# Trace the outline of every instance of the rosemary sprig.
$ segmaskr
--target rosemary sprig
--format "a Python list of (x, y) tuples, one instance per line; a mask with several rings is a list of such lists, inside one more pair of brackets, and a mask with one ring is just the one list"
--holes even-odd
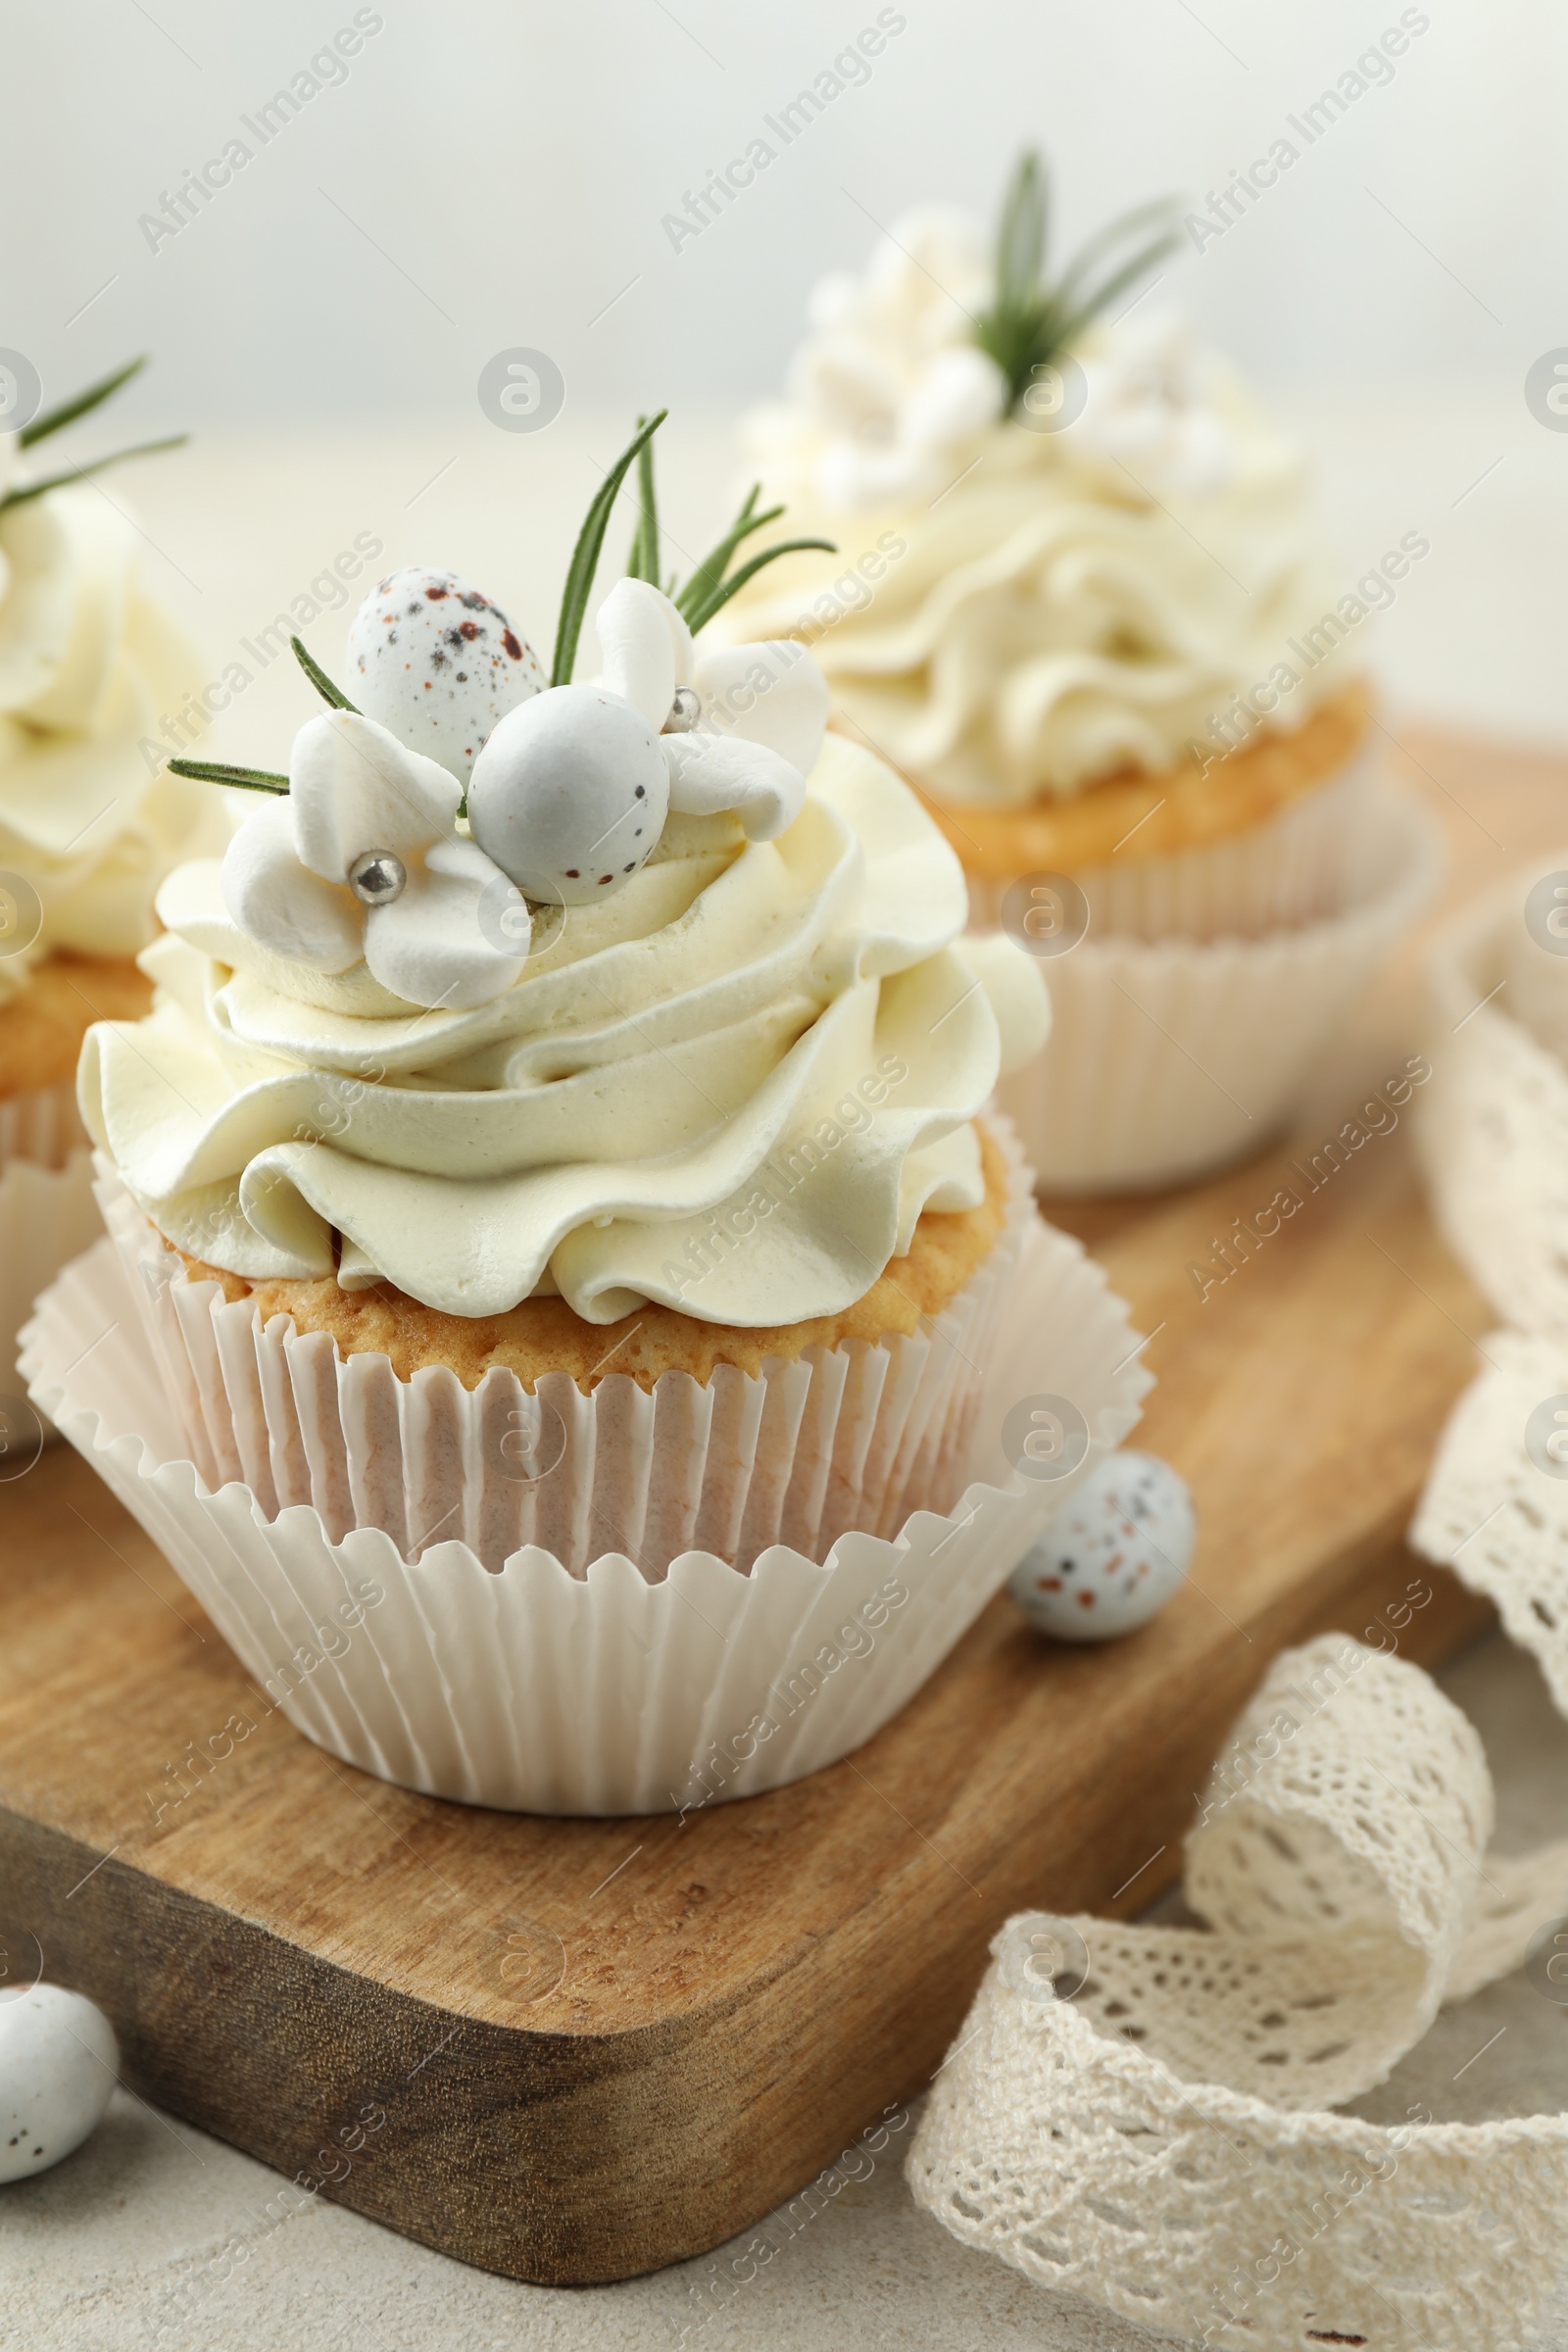
[(208, 762), (172, 758), (166, 763), (172, 772), (181, 776), (241, 789), (258, 791), (275, 795), (286, 795), (290, 788), (288, 776), (279, 773), (225, 763)]
[[(749, 580), (772, 562), (790, 553), (808, 550), (837, 552), (837, 544), (817, 536), (778, 541), (752, 558), (736, 571), (717, 583), (708, 595), (682, 609), (693, 635), (697, 634)], [(689, 591), (698, 576), (686, 585)]]
[[(171, 771), (181, 776), (235, 788), (285, 796), (291, 788), (287, 774), (222, 762), (210, 762), (174, 758), (167, 761)], [(297, 634), (290, 637), (290, 645), (307, 678), (330, 707), (358, 713), (356, 708), (312, 658)]]
[(21, 429), (18, 437), (21, 447), (30, 447), (98, 407), (147, 365), (146, 354), (132, 360), (87, 388), (38, 416)]
[(1044, 165), (1036, 150), (1026, 150), (1019, 160), (1004, 201), (999, 227), (996, 276), (998, 301), (1011, 309), (1021, 309), (1040, 287), (1047, 248), (1049, 224), (1049, 188)]
[(669, 414), (662, 409), (643, 424), (605, 478), (592, 501), (577, 539), (564, 584), (550, 680), (551, 686), (570, 684), (583, 621), (611, 512), (627, 471)]
[(298, 636), (293, 634), (290, 639), (291, 648), (305, 675), (329, 707), (360, 714), (357, 709), (314, 660)]
[[(626, 575), (659, 586), (659, 549), (660, 541), (655, 484), (652, 440), (644, 442), (637, 455), (639, 517), (626, 562)], [(640, 431), (647, 422), (646, 417), (639, 416), (636, 422)]]
[[(550, 682), (553, 686), (570, 683), (580, 634), (611, 510), (633, 462), (638, 467), (638, 518), (626, 559), (625, 575), (658, 586), (660, 543), (653, 438), (669, 412), (662, 410), (651, 417), (639, 417), (635, 437), (606, 476), (589, 509), (577, 540), (564, 592)], [(758, 512), (759, 484), (753, 484), (732, 526), (681, 586), (672, 571), (662, 585), (695, 635), (760, 569), (783, 555), (808, 548), (837, 553), (835, 542), (814, 538), (789, 540), (773, 545), (726, 577), (728, 564), (745, 539), (784, 514), (782, 505)]]
[(731, 557), (748, 536), (782, 515), (785, 511), (782, 504), (758, 513), (755, 504), (760, 492), (760, 484), (754, 483), (740, 509), (735, 523), (699, 564), (674, 600), (694, 629), (698, 624), (692, 621), (691, 614), (720, 583)]
[(0, 514), (62, 487), (71, 485), (108, 467), (137, 457), (182, 446), (190, 436), (180, 434), (128, 448), (16, 487), (0, 498)]
[[(1163, 200), (1135, 209), (1108, 223), (1087, 242), (1054, 284), (1046, 276), (1049, 208), (1047, 170), (1037, 152), (1028, 149), (1020, 158), (1004, 198), (998, 233), (995, 300), (977, 321), (976, 340), (1002, 369), (1009, 386), (1009, 410), (1016, 408), (1039, 371), (1076, 341), (1090, 322), (1178, 245), (1179, 233), (1171, 202)], [(1114, 265), (1098, 280), (1095, 273), (1107, 261)]]

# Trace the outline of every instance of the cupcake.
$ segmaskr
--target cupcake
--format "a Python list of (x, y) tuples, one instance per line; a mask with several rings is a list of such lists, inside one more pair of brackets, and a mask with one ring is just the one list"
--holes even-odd
[[(75, 1109), (74, 1074), (83, 1035), (96, 1018), (136, 1019), (150, 1004), (151, 985), (133, 960), (155, 931), (153, 901), (162, 879), (194, 847), (220, 842), (226, 829), (213, 795), (170, 775), (157, 735), (201, 673), (183, 640), (138, 586), (136, 528), (90, 479), (95, 464), (49, 466), (38, 446), (105, 401), (135, 369), (127, 368), (0, 437), (0, 1392), (17, 1392), (16, 1335), (36, 1291), (101, 1228), (91, 1193), (87, 1139)], [(0, 1400), (8, 1425), (13, 1398)]]
[(1429, 553), (1412, 532), (1354, 583), (1337, 576), (1318, 540), (1304, 457), (1181, 318), (1131, 294), (1174, 241), (1156, 206), (1110, 226), (1054, 281), (1044, 274), (1044, 178), (1029, 157), (1014, 176), (994, 257), (964, 217), (925, 210), (899, 221), (858, 278), (838, 274), (819, 285), (785, 401), (754, 415), (746, 438), (763, 488), (838, 545), (836, 555), (799, 553), (746, 585), (719, 627), (793, 636), (810, 646), (833, 693), (837, 724), (914, 784), (965, 868), (976, 924), (1001, 927), (1051, 962), (1054, 1037), (1041, 1060), (1003, 1092), (1047, 1184), (1066, 1192), (1147, 1187), (1193, 1176), (1267, 1140), (1289, 1112), (1307, 1067), (1434, 877), (1434, 831), (1373, 774), (1363, 623)]
[[(963, 944), (964, 881), (940, 829), (885, 764), (826, 727), (826, 684), (797, 644), (705, 645), (736, 536), (675, 596), (630, 575), (600, 609), (601, 678), (573, 684), (573, 656), (615, 476), (578, 545), (549, 677), (505, 611), (453, 572), (411, 568), (383, 581), (353, 623), (341, 688), (311, 667), (328, 708), (300, 728), (285, 771), (221, 770), (261, 797), (220, 860), (185, 864), (160, 892), (152, 1015), (88, 1031), (79, 1102), (101, 1156), (107, 1212), (165, 1398), (155, 1414), (113, 1346), (89, 1359), (101, 1394), (65, 1379), (78, 1291), (62, 1284), (34, 1330), (33, 1383), (155, 1532), (263, 1684), (279, 1670), (296, 1722), (355, 1761), (447, 1794), (565, 1811), (678, 1805), (702, 1740), (768, 1715), (777, 1679), (868, 1653), (775, 1747), (753, 1729), (748, 1787), (793, 1776), (861, 1739), (916, 1687), (1004, 1576), (1064, 1487), (1010, 1471), (987, 1372), (1008, 1363), (1005, 1408), (1042, 1400), (1077, 1443), (1053, 1469), (1068, 1476), (1130, 1426), (1144, 1381), (1123, 1312), (1074, 1245), (1040, 1228), (1021, 1152), (990, 1102), (998, 1077), (1039, 1048), (1049, 1017), (1039, 967), (1004, 939)], [(378, 1594), (335, 1673), (336, 1712), (278, 1664), (279, 1628), (303, 1623), (305, 1647), (363, 1582)], [(659, 549), (651, 475), (642, 559)], [(1044, 1369), (1017, 1385), (1020, 1341)]]

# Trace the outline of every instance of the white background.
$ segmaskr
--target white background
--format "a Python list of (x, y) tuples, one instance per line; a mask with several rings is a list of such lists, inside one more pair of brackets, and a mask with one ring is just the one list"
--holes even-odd
[[(1054, 160), (1061, 252), (1123, 206), (1171, 191), (1196, 208), (1402, 16), (1398, 0), (902, 0), (906, 28), (720, 218), (675, 251), (662, 220), (877, 17), (870, 0), (798, 0), (778, 9), (719, 0), (580, 0), (577, 6), (376, 0), (384, 28), (196, 218), (153, 251), (138, 221), (354, 18), (350, 1), (93, 0), (55, 10), (5, 0), (0, 341), (29, 354), (54, 397), (138, 348), (156, 353), (157, 369), (80, 435), (197, 428), (198, 449), (136, 470), (133, 495), (151, 535), (150, 570), (221, 664), (231, 646), (371, 517), (392, 558), (491, 565), (481, 584), (525, 604), (539, 638), (575, 516), (637, 408), (673, 404), (671, 526), (698, 535), (715, 522), (731, 486), (728, 429), (738, 405), (776, 386), (816, 275), (862, 260), (877, 231), (912, 202), (949, 197), (989, 214), (1014, 149), (1036, 139)], [(1396, 706), (1520, 737), (1568, 737), (1558, 550), (1568, 521), (1568, 435), (1544, 430), (1522, 399), (1529, 364), (1568, 339), (1568, 233), (1560, 201), (1568, 16), (1548, 0), (1431, 0), (1406, 53), (1226, 235), (1177, 259), (1165, 284), (1298, 423), (1318, 454), (1328, 521), (1351, 578), (1406, 528), (1426, 531), (1435, 553), (1381, 627), (1381, 662)], [(500, 435), (480, 416), (474, 386), (486, 359), (517, 344), (550, 352), (567, 384), (564, 416), (536, 439)], [(416, 508), (408, 503), (456, 451), (463, 460)], [(316, 650), (335, 655), (342, 625), (328, 622)]]

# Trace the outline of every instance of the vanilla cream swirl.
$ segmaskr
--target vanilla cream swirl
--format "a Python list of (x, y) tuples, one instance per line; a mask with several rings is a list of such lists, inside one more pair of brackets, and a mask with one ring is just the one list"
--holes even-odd
[(610, 1322), (654, 1299), (713, 1322), (761, 1327), (834, 1312), (858, 1299), (909, 1244), (920, 1213), (976, 1206), (985, 1193), (974, 1120), (999, 1077), (1042, 1044), (1050, 1015), (1037, 966), (1008, 942), (964, 943), (965, 888), (955, 857), (906, 786), (860, 748), (828, 738), (798, 817), (776, 840), (748, 842), (735, 815), (672, 817), (656, 856), (612, 898), (561, 912), (506, 994), (469, 1010), (418, 1009), (390, 995), (362, 964), (334, 976), (274, 954), (242, 933), (224, 908), (216, 862), (185, 865), (158, 902), (170, 933), (143, 957), (161, 992), (146, 1022), (95, 1026), (84, 1047), (79, 1095), (88, 1128), (159, 1230), (184, 1250), (247, 1277), (332, 1275), (349, 1290), (384, 1280), (431, 1307), (474, 1318), (557, 1292), (587, 1321)]
[[(975, 427), (968, 380), (960, 401), (937, 374), (925, 305), (918, 347), (891, 348), (913, 331), (887, 301), (842, 324), (842, 300), (796, 364), (791, 402), (755, 414), (746, 431), (748, 455), (769, 498), (786, 502), (788, 535), (819, 534), (838, 542), (839, 555), (785, 558), (741, 593), (713, 625), (713, 635), (798, 635), (810, 645), (844, 718), (903, 771), (950, 802), (1002, 807), (1076, 793), (1119, 769), (1159, 773), (1176, 766), (1233, 698), (1273, 680), (1273, 725), (1292, 730), (1349, 674), (1348, 651), (1294, 653), (1342, 595), (1318, 542), (1303, 453), (1269, 422), (1230, 369), (1175, 318), (1157, 314), (1087, 336), (1068, 369), (1063, 411), (1082, 396), (1081, 414), (1057, 431), (1004, 416), (1000, 374), (994, 418)], [(945, 332), (967, 336), (967, 318), (954, 310)]]
[[(156, 741), (164, 718), (201, 681), (197, 661), (177, 631), (136, 584), (136, 531), (118, 507), (90, 483), (50, 492), (0, 511), (0, 877), (17, 875), (40, 903), (41, 926), (18, 908), (25, 944), (0, 956), (0, 996), (21, 982), (28, 962), (56, 948), (112, 956), (132, 956), (154, 936), (154, 897), (165, 875), (194, 847), (219, 846), (226, 829), (219, 798), (209, 788), (170, 776)], [(14, 436), (0, 436), (0, 495), (24, 481)]]

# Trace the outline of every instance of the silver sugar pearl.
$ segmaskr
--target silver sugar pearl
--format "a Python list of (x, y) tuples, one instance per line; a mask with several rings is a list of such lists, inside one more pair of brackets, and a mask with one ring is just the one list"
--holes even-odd
[(347, 878), (354, 895), (368, 907), (384, 906), (394, 902), (401, 896), (407, 885), (407, 872), (403, 861), (392, 852), (381, 850), (370, 850), (361, 855), (350, 867)]
[(691, 731), (696, 725), (701, 713), (700, 699), (695, 690), (687, 685), (676, 688), (672, 706), (662, 732), (675, 734)]

